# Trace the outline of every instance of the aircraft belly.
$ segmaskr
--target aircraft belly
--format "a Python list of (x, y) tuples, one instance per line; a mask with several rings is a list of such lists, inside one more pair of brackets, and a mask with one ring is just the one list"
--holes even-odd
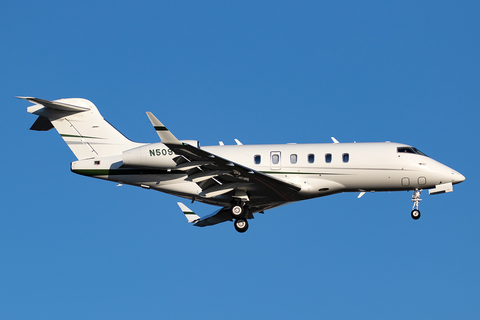
[(350, 171), (348, 175), (340, 176), (334, 180), (344, 184), (349, 191), (367, 190), (368, 191), (383, 191), (410, 190), (416, 188), (430, 188), (431, 183), (424, 173), (417, 171), (388, 169), (378, 169), (374, 170), (366, 170)]
[(161, 184), (178, 183), (184, 181), (185, 175), (183, 174), (132, 174), (130, 175), (109, 175), (109, 180), (120, 181), (127, 184), (140, 185), (142, 184), (152, 186)]
[[(322, 170), (317, 173), (305, 174), (273, 175), (278, 178), (302, 186), (300, 193), (308, 197), (316, 197), (341, 192), (364, 190), (373, 191), (406, 190), (419, 187), (419, 182), (424, 183), (424, 187), (427, 188), (426, 179), (421, 178), (422, 172), (417, 172), (392, 169), (354, 169), (344, 170)], [(409, 185), (402, 185), (402, 177), (411, 176)]]

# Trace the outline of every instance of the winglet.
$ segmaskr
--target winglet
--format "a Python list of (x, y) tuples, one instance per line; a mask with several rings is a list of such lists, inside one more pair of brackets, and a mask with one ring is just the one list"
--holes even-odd
[(155, 129), (161, 140), (161, 142), (166, 143), (177, 144), (181, 144), (181, 143), (164, 125), (150, 112), (146, 112), (147, 115)]
[(197, 215), (181, 202), (177, 202), (178, 205), (182, 211), (185, 215), (189, 223), (194, 223), (198, 221), (201, 218)]

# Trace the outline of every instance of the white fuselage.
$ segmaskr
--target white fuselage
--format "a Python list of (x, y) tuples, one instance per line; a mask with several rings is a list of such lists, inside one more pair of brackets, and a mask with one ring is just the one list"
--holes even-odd
[[(206, 146), (201, 148), (215, 155), (266, 174), (301, 188), (300, 194), (306, 199), (342, 192), (385, 191), (428, 189), (444, 183), (457, 183), (465, 180), (461, 174), (425, 155), (405, 151), (401, 148), (412, 148), (403, 144), (386, 142), (384, 143), (349, 143), (303, 144), (239, 145)], [(143, 156), (139, 166), (132, 165), (125, 167), (123, 158), (127, 159), (128, 150), (122, 155), (105, 158), (99, 158), (76, 161), (72, 163), (72, 171), (77, 173), (117, 182), (149, 188), (211, 204), (225, 205), (221, 197), (213, 198), (201, 198), (202, 191), (198, 184), (189, 180), (185, 172), (177, 169), (173, 160), (176, 156), (162, 143), (146, 144), (135, 152)]]
[(146, 114), (162, 142), (149, 144), (135, 143), (126, 138), (103, 118), (94, 104), (86, 99), (72, 98), (51, 101), (32, 97), (19, 97), (33, 103), (26, 111), (39, 116), (30, 130), (45, 131), (55, 128), (79, 160), (71, 163), (71, 170), (78, 174), (156, 190), (193, 200), (223, 207), (211, 215), (200, 217), (180, 202), (179, 207), (190, 222), (197, 226), (202, 227), (233, 220), (236, 231), (245, 232), (248, 228), (248, 219), (253, 219), (253, 214), (291, 202), (343, 192), (360, 192), (360, 196), (366, 192), (385, 191), (414, 190), (411, 200), (414, 204), (411, 215), (416, 221), (420, 216), (418, 206), (422, 189), (429, 189), (429, 195), (454, 191), (452, 185), (466, 180), (461, 174), (427, 156), (414, 147), (396, 143), (339, 143), (333, 138), (334, 143), (322, 144), (291, 144), (243, 145), (237, 140), (237, 145), (223, 145), (200, 147), (198, 141), (180, 140), (167, 129), (163, 123), (150, 112)]

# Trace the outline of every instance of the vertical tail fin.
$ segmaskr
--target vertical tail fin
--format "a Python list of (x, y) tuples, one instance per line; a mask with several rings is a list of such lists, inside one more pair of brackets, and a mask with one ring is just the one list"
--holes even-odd
[(28, 112), (40, 116), (30, 129), (41, 131), (49, 130), (54, 127), (62, 137), (75, 155), (79, 160), (83, 159), (117, 155), (122, 154), (123, 151), (139, 146), (139, 144), (129, 140), (112, 126), (103, 118), (94, 104), (88, 100), (79, 98), (63, 99), (52, 101), (29, 97), (17, 97), (29, 101), (36, 104), (26, 109)]

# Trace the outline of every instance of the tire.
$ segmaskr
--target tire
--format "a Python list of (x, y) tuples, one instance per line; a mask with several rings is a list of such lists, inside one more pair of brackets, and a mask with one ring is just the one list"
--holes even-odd
[(234, 224), (236, 231), (240, 232), (241, 233), (245, 233), (243, 232), (247, 231), (249, 225), (248, 224), (247, 220), (243, 219), (238, 219), (236, 220), (235, 220)]
[(419, 210), (415, 209), (416, 210), (412, 210), (411, 215), (411, 216), (414, 220), (418, 220), (419, 219), (421, 215)]
[(231, 214), (234, 219), (237, 219), (242, 217), (244, 212), (242, 211), (244, 211), (242, 207), (243, 206), (238, 205), (234, 205), (231, 209)]

